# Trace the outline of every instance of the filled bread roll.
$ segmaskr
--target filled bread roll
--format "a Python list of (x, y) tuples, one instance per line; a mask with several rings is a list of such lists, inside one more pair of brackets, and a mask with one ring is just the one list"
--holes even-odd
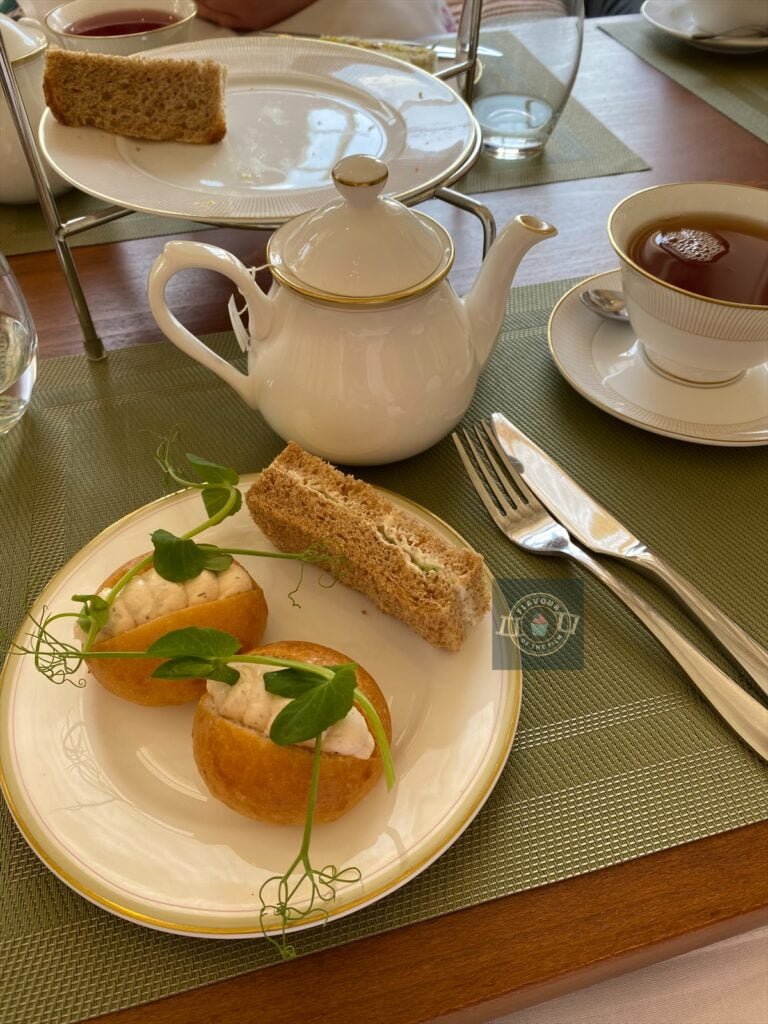
[[(267, 620), (267, 605), (262, 590), (238, 563), (233, 562), (231, 568), (220, 574), (204, 573), (189, 582), (162, 587), (159, 608), (174, 608), (150, 618), (148, 610), (136, 606), (143, 599), (152, 600), (149, 586), (133, 586), (131, 594), (128, 590), (137, 581), (146, 584), (144, 572), (121, 592), (129, 605), (129, 609), (114, 608), (108, 626), (97, 637), (92, 646), (93, 651), (142, 651), (169, 632), (192, 626), (224, 630), (238, 638), (242, 649), (253, 647), (262, 638)], [(156, 706), (179, 704), (199, 699), (206, 687), (205, 679), (152, 679), (151, 674), (164, 659), (89, 659), (85, 662), (98, 682), (115, 695), (138, 704)], [(210, 595), (219, 593), (216, 578), (237, 572), (239, 590), (228, 595), (209, 599)], [(101, 591), (110, 589), (138, 559), (134, 559), (114, 572), (102, 585)], [(148, 567), (146, 578), (155, 573)]]
[[(201, 776), (212, 795), (237, 812), (257, 820), (281, 824), (302, 824), (306, 816), (314, 752), (311, 745), (280, 746), (269, 739), (267, 727), (259, 729), (227, 717), (218, 710), (212, 692), (207, 692), (199, 702), (193, 725), (193, 753)], [(321, 823), (335, 820), (356, 804), (375, 784), (382, 773), (382, 760), (364, 719), (369, 755), (364, 757), (326, 750), (326, 742), (335, 725), (324, 736), (314, 820)], [(252, 653), (292, 659), (323, 665), (347, 664), (351, 659), (338, 651), (316, 644), (299, 641), (283, 641), (256, 648)], [(376, 682), (364, 668), (357, 666), (357, 685), (374, 706), (381, 720), (387, 739), (391, 741), (391, 722), (387, 704)], [(263, 671), (275, 671), (273, 667), (265, 666)], [(350, 713), (361, 714), (354, 707)]]

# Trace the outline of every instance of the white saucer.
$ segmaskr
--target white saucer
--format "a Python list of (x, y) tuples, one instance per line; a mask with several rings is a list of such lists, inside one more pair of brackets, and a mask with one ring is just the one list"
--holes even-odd
[(616, 270), (589, 278), (568, 291), (553, 309), (548, 326), (549, 347), (558, 370), (581, 395), (599, 408), (624, 421), (657, 434), (699, 444), (746, 447), (768, 444), (768, 363), (749, 370), (736, 380), (722, 385), (701, 387), (677, 382), (660, 374), (647, 362), (641, 346), (630, 326), (600, 318), (581, 303), (579, 295), (587, 287), (621, 289), (620, 271)]
[(641, 8), (641, 13), (649, 23), (662, 32), (702, 50), (733, 55), (760, 52), (768, 50), (768, 37), (722, 37), (711, 40), (696, 40), (691, 37), (698, 30), (688, 4), (683, 0), (673, 3), (668, 0), (645, 0)]

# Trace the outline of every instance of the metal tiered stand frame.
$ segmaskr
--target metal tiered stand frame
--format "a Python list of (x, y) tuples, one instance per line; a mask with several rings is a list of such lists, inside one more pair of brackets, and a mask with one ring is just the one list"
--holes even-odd
[[(107, 355), (92, 319), (69, 244), (70, 237), (136, 212), (121, 206), (109, 206), (100, 212), (62, 221), (44, 167), (33, 131), (23, 104), (8, 55), (0, 32), (0, 82), (35, 184), (41, 208), (57, 255), (62, 267), (83, 334), (85, 354), (92, 361), (100, 360)], [(464, 74), (462, 90), (464, 100), (470, 107), (475, 83), (480, 22), (483, 0), (465, 0), (456, 43), (456, 63), (436, 73), (436, 77), (445, 80)], [(480, 220), (483, 232), (483, 253), (484, 257), (496, 236), (496, 223), (490, 210), (480, 202), (454, 190), (450, 186), (468, 171), (479, 156), (481, 145), (479, 125), (474, 144), (463, 164), (440, 184), (407, 200), (410, 206), (432, 198), (438, 198), (474, 215)], [(259, 225), (259, 229), (276, 229), (282, 222), (269, 225)], [(253, 225), (243, 224), (244, 229), (253, 229)], [(233, 223), (226, 226), (240, 227)]]

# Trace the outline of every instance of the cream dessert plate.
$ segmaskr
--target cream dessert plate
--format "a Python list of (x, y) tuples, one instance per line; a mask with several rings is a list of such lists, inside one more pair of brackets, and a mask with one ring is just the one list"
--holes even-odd
[(615, 270), (582, 281), (563, 296), (552, 312), (548, 327), (549, 347), (558, 370), (581, 395), (604, 411), (638, 427), (665, 436), (702, 444), (741, 447), (768, 444), (768, 363), (750, 369), (731, 382), (717, 385), (690, 385), (662, 374), (649, 363), (630, 325), (603, 320), (580, 302), (580, 293), (587, 287), (621, 290), (621, 271)]
[(694, 39), (694, 34), (699, 31), (692, 12), (685, 0), (674, 2), (667, 0), (645, 0), (640, 11), (648, 23), (663, 33), (702, 50), (733, 55), (755, 53), (768, 51), (768, 37), (731, 35), (708, 39)]
[(153, 50), (146, 57), (212, 58), (227, 66), (226, 108), (227, 134), (220, 144), (198, 145), (130, 139), (96, 129), (63, 127), (47, 110), (40, 124), (40, 142), (47, 159), (67, 181), (92, 195), (135, 210), (207, 222), (272, 227), (321, 205), (335, 195), (330, 172), (343, 156), (365, 154), (381, 158), (389, 168), (388, 194), (406, 202), (431, 195), (438, 186), (448, 184), (466, 170), (479, 150), (479, 128), (467, 105), (448, 85), (428, 73), (383, 54), (314, 39), (272, 36), (206, 40)]
[[(290, 865), (301, 843), (302, 828), (262, 824), (240, 816), (212, 798), (199, 777), (192, 757), (191, 728), (195, 704), (147, 709), (113, 697), (84, 671), (85, 686), (55, 685), (36, 672), (30, 657), (9, 657), (0, 688), (0, 763), (5, 796), (21, 832), (42, 861), (75, 891), (112, 913), (152, 928), (202, 937), (258, 937), (261, 884)], [(458, 838), (486, 801), (509, 755), (520, 711), (521, 675), (512, 645), (496, 652), (506, 667), (492, 667), (494, 628), (491, 612), (472, 632), (458, 654), (435, 649), (400, 622), (380, 612), (362, 595), (339, 584), (320, 587), (321, 574), (308, 566), (295, 609), (288, 596), (299, 578), (296, 562), (244, 557), (240, 559), (264, 590), (270, 608), (264, 643), (280, 639), (313, 640), (357, 658), (376, 678), (391, 707), (396, 786), (388, 793), (382, 779), (363, 801), (335, 823), (314, 826), (311, 844), (312, 864), (359, 868), (362, 880), (340, 886), (328, 910), (331, 919), (347, 915), (393, 892), (427, 867)], [(130, 555), (147, 551), (149, 532), (162, 527), (180, 534), (200, 522), (200, 493), (179, 492), (137, 510), (101, 533), (54, 577), (32, 611), (71, 609), (71, 594), (90, 592)], [(203, 536), (206, 541), (258, 548), (271, 547), (244, 510)], [(453, 530), (408, 500), (389, 496), (458, 546), (469, 547)], [(279, 921), (267, 917), (266, 930), (279, 929)]]

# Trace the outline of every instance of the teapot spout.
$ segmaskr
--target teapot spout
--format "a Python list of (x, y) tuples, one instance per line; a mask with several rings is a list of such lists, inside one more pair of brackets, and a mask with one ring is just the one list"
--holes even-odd
[(474, 285), (463, 301), (470, 325), (472, 342), (477, 360), (481, 367), (485, 365), (493, 352), (506, 307), (508, 291), (521, 260), (527, 251), (539, 242), (558, 233), (556, 228), (538, 217), (527, 215), (518, 215), (501, 233), (492, 246), (480, 270)]

